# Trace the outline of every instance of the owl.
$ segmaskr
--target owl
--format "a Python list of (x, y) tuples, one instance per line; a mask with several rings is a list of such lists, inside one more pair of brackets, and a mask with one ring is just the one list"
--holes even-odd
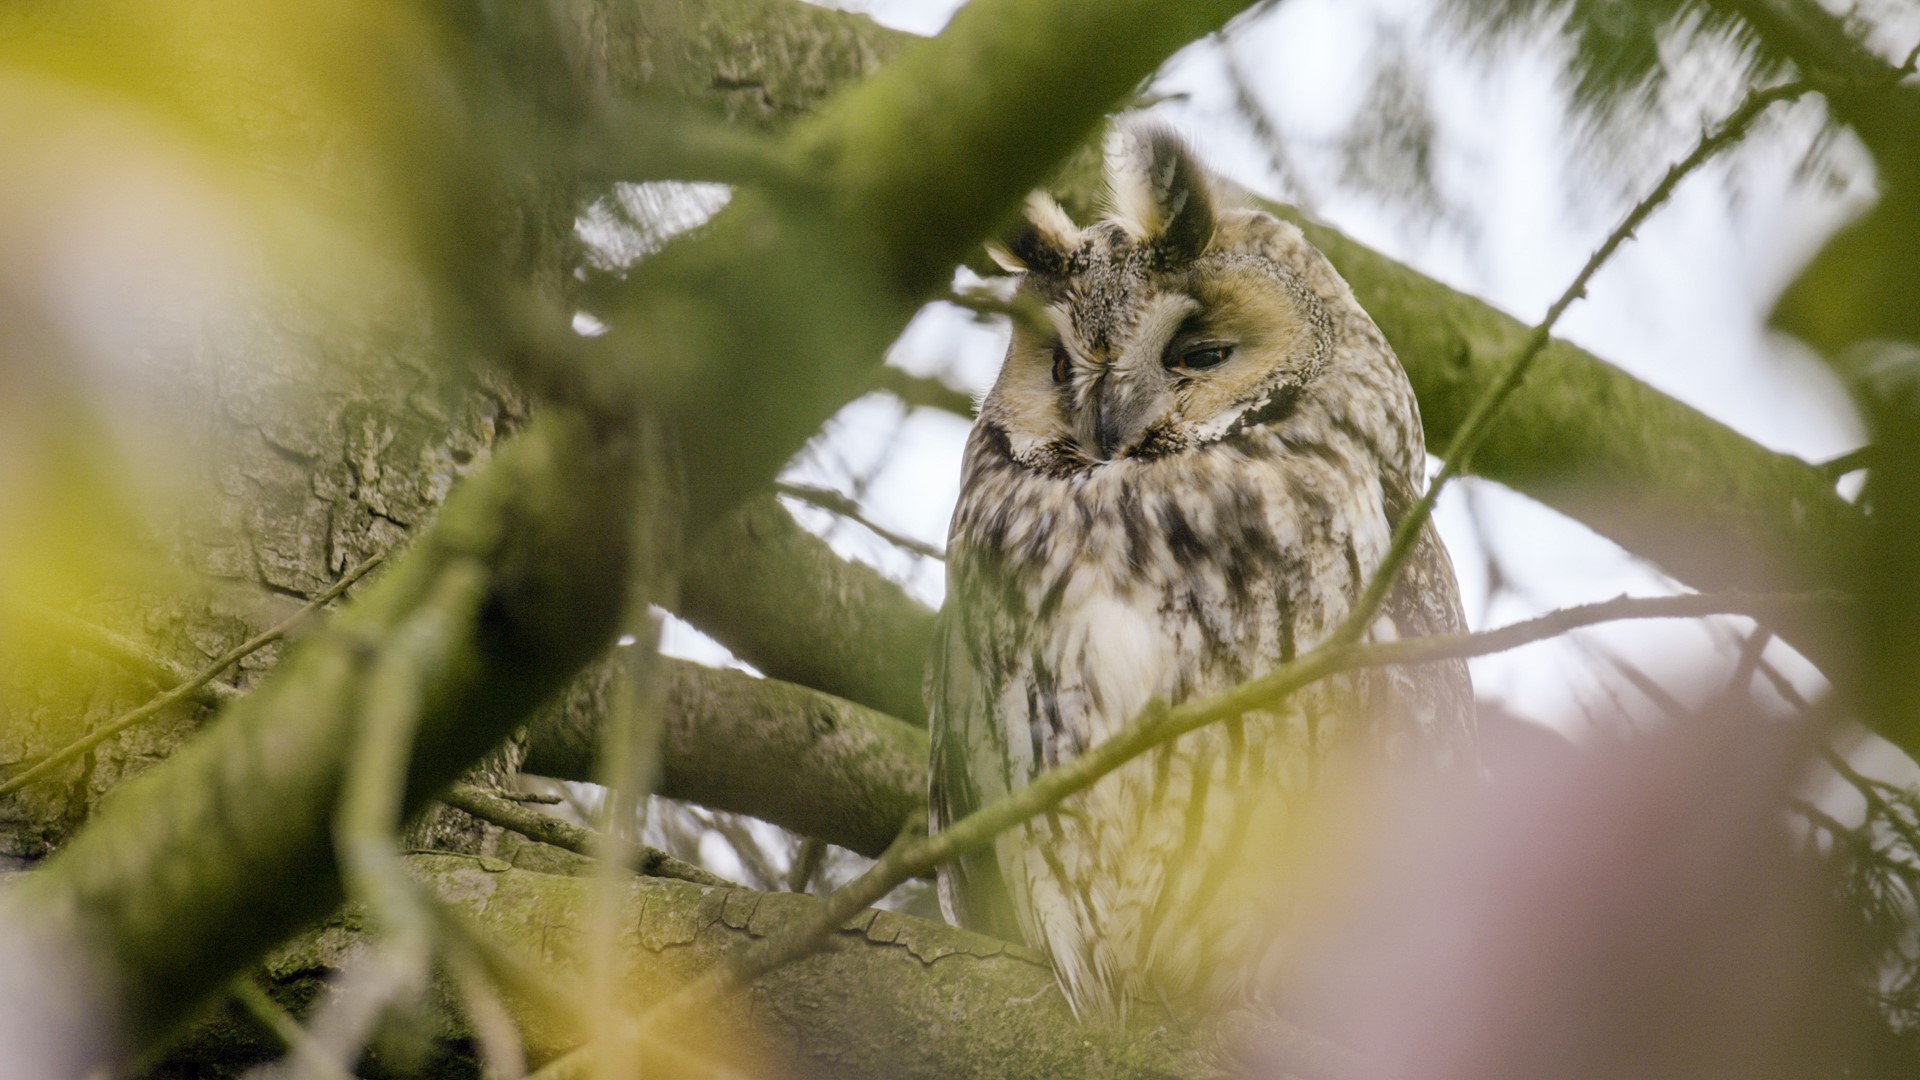
[[(948, 550), (949, 595), (930, 664), (931, 828), (939, 829), (1107, 739), (1156, 699), (1175, 704), (1257, 677), (1320, 643), (1351, 610), (1421, 485), (1426, 452), (1415, 398), (1393, 352), (1343, 280), (1294, 225), (1229, 202), (1178, 136), (1161, 128), (1123, 128), (1109, 146), (1107, 218), (1082, 229), (1052, 198), (1034, 195), (1021, 236), (994, 254), (1044, 316), (1014, 327), (1007, 357), (970, 433)], [(1446, 763), (1471, 762), (1474, 738), (1471, 686), (1463, 663), (1448, 662), (1324, 679), (1271, 710), (1199, 730), (1143, 756), (938, 875), (941, 901), (950, 920), (1044, 950), (1077, 1013), (1123, 1020), (1142, 1001), (1179, 1010), (1219, 1008), (1250, 991), (1283, 901), (1253, 868), (1271, 862), (1272, 824), (1311, 787), (1323, 756), (1349, 750)], [(1463, 630), (1457, 587), (1446, 551), (1429, 528), (1369, 633), (1374, 640)]]

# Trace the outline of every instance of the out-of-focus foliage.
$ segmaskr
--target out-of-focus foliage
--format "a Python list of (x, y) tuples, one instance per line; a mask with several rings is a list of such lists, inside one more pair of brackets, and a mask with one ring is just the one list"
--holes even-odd
[(1667, 83), (1687, 74), (1676, 63), (1684, 57), (1706, 55), (1733, 62), (1733, 72), (1747, 82), (1778, 75), (1782, 66), (1759, 51), (1751, 31), (1735, 17), (1697, 0), (1444, 0), (1444, 12), (1480, 47), (1494, 51), (1518, 38), (1536, 38), (1544, 33), (1561, 35), (1569, 48), (1567, 71), (1575, 107), (1611, 118), (1627, 118), (1654, 107)]
[(1385, 41), (1375, 55), (1371, 85), (1341, 145), (1342, 181), (1353, 189), (1370, 192), (1406, 208), (1414, 219), (1427, 225), (1447, 221), (1462, 225), (1438, 183), (1436, 158), (1439, 133), (1418, 58), (1399, 39)]
[(1860, 791), (1868, 811), (1861, 825), (1851, 829), (1829, 818), (1809, 816), (1828, 838), (1832, 857), (1841, 867), (1841, 903), (1858, 918), (1863, 940), (1877, 960), (1869, 975), (1871, 993), (1887, 1021), (1890, 1036), (1908, 1042), (1910, 1054), (1920, 1047), (1920, 919), (1920, 792), (1875, 780), (1841, 763), (1846, 779)]
[[(1543, 48), (1564, 52), (1564, 81), (1575, 121), (1573, 146), (1585, 153), (1585, 164), (1603, 180), (1643, 177), (1665, 162), (1675, 141), (1689, 138), (1711, 118), (1729, 109), (1748, 88), (1787, 80), (1795, 69), (1777, 50), (1768, 48), (1730, 5), (1702, 0), (1439, 0), (1440, 14), (1484, 65), (1500, 65), (1522, 50), (1537, 55)], [(1748, 144), (1731, 154), (1730, 195), (1737, 195), (1745, 155), (1792, 153), (1798, 158), (1798, 179), (1837, 190), (1853, 185), (1864, 170), (1859, 156), (1829, 120), (1808, 106), (1763, 123)], [(1893, 0), (1854, 5), (1848, 21), (1863, 37), (1886, 43), (1913, 24), (1913, 10)]]

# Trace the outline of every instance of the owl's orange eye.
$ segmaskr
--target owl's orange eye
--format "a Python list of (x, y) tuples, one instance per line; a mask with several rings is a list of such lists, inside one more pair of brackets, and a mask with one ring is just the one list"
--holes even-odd
[(1071, 366), (1070, 357), (1066, 348), (1063, 343), (1056, 343), (1053, 348), (1051, 373), (1053, 381), (1058, 385), (1064, 385), (1071, 379)]

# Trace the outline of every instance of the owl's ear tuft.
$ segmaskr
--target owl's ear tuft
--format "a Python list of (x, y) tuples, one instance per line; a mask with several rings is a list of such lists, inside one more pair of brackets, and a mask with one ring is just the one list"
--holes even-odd
[(1025, 226), (1006, 244), (991, 243), (987, 245), (988, 254), (1000, 267), (1010, 273), (1033, 272), (1044, 274), (1064, 272), (1072, 252), (1081, 244), (1081, 231), (1064, 209), (1055, 199), (1041, 191), (1033, 191), (1025, 202)]
[(1216, 219), (1211, 178), (1182, 138), (1168, 127), (1156, 123), (1119, 126), (1107, 143), (1108, 199), (1111, 217), (1140, 242), (1156, 245), (1168, 263), (1183, 263), (1200, 256), (1215, 235)]

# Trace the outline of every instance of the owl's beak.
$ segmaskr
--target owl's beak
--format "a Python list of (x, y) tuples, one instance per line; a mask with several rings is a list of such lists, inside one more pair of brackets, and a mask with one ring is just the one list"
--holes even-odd
[(1163, 411), (1166, 389), (1163, 380), (1152, 378), (1157, 372), (1136, 373), (1110, 370), (1100, 376), (1089, 403), (1091, 442), (1101, 460), (1112, 460), (1124, 456), (1138, 445), (1148, 427)]

